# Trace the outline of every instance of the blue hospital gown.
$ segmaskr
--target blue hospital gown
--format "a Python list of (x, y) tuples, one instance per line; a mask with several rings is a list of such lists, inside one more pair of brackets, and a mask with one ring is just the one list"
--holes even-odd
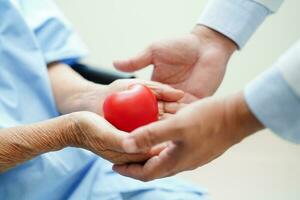
[[(78, 59), (86, 54), (85, 48), (66, 20), (52, 1), (48, 0), (0, 0), (0, 129), (49, 119), (59, 115), (55, 104), (48, 77), (46, 64), (55, 61), (74, 60)], [(177, 200), (181, 199), (188, 200), (206, 199), (205, 191), (174, 179), (167, 179), (144, 183), (121, 176), (112, 171), (110, 163), (90, 152), (82, 149), (66, 148), (60, 151), (43, 154), (4, 173), (0, 174), (0, 200), (63, 200), (67, 199), (76, 200), (94, 199), (109, 200), (130, 200), (134, 199), (157, 200)]]

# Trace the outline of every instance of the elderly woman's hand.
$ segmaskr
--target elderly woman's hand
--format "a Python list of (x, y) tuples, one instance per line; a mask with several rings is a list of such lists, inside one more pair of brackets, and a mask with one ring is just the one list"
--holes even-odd
[(78, 112), (66, 115), (34, 124), (18, 126), (16, 127), (0, 129), (0, 173), (8, 170), (41, 154), (53, 151), (57, 151), (67, 147), (75, 147), (87, 149), (112, 162), (117, 164), (121, 164), (131, 162), (139, 162), (147, 160), (150, 157), (160, 152), (161, 147), (155, 148), (152, 152), (137, 154), (131, 154), (125, 153), (122, 149), (122, 140), (128, 133), (121, 132), (115, 128), (98, 115), (90, 112)]
[(102, 108), (105, 98), (112, 93), (127, 90), (132, 84), (141, 84), (149, 87), (158, 99), (161, 117), (165, 118), (169, 114), (173, 114), (183, 105), (178, 103), (184, 97), (184, 92), (175, 89), (169, 86), (156, 82), (137, 79), (124, 79), (116, 81), (107, 86), (90, 82), (86, 80), (69, 67), (60, 63), (54, 63), (49, 65), (49, 76), (52, 84), (53, 92), (59, 112), (65, 114), (81, 111), (89, 111), (98, 114), (102, 116), (103, 114)]
[(151, 153), (131, 155), (127, 154), (122, 151), (121, 142), (124, 137), (129, 134), (119, 131), (102, 118), (103, 113), (102, 109), (105, 98), (112, 93), (127, 90), (132, 84), (142, 84), (150, 88), (157, 98), (159, 103), (160, 119), (166, 118), (181, 108), (184, 105), (179, 102), (185, 94), (182, 91), (174, 89), (169, 86), (156, 82), (136, 79), (118, 80), (107, 86), (93, 83), (88, 81), (83, 78), (69, 67), (61, 63), (53, 63), (49, 65), (49, 76), (57, 106), (59, 112), (63, 114), (71, 114), (66, 116), (71, 116), (71, 121), (75, 122), (71, 136), (65, 134), (63, 138), (68, 138), (69, 140), (63, 145), (66, 146), (70, 145), (83, 148), (90, 150), (106, 159), (118, 164), (130, 162), (136, 162), (143, 161), (159, 151), (161, 147), (155, 148)]
[(68, 140), (73, 144), (70, 145), (77, 147), (83, 148), (91, 151), (107, 160), (117, 164), (122, 164), (130, 162), (135, 162), (133, 163), (144, 161), (160, 151), (158, 147), (153, 151), (148, 153), (136, 154), (129, 154), (124, 152), (122, 146), (122, 142), (124, 138), (129, 134), (121, 131), (115, 128), (110, 124), (103, 118), (98, 115), (91, 112), (77, 112), (69, 115), (71, 120), (73, 123), (72, 134), (70, 135)]

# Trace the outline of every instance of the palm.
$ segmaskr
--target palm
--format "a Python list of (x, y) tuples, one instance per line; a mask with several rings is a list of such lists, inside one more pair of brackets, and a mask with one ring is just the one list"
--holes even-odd
[(76, 138), (75, 146), (79, 147), (84, 148), (91, 151), (105, 159), (113, 163), (117, 163), (119, 164), (123, 163), (136, 162), (141, 162), (147, 160), (152, 155), (148, 154), (128, 154), (123, 152), (121, 146), (121, 142), (128, 133), (123, 132), (118, 130), (110, 124), (104, 119), (96, 114), (89, 112), (81, 112), (79, 118), (81, 123), (77, 123), (77, 127), (79, 131), (82, 135), (82, 137)]
[(134, 71), (152, 64), (154, 68), (152, 76), (152, 80), (171, 85), (171, 86), (186, 92), (184, 100), (186, 102), (190, 102), (200, 98), (212, 95), (216, 90), (222, 81), (228, 60), (228, 57), (224, 55), (224, 53), (213, 45), (207, 45), (206, 42), (199, 39), (193, 33), (180, 38), (158, 42), (153, 44), (141, 54), (128, 60), (120, 62), (115, 62), (115, 66), (119, 69), (125, 71)]
[(210, 49), (203, 50), (201, 43), (194, 35), (189, 35), (178, 39), (169, 41), (161, 42), (152, 47), (152, 57), (154, 68), (152, 76), (152, 80), (168, 84), (176, 88), (187, 92), (185, 98), (186, 101), (191, 101), (211, 95), (215, 92), (222, 80), (225, 72), (226, 61), (216, 58), (215, 55), (208, 51)]

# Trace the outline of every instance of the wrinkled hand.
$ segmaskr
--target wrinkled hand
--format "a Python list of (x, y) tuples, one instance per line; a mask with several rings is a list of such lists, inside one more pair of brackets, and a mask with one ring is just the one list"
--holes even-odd
[(182, 91), (174, 89), (167, 85), (156, 82), (138, 79), (121, 79), (113, 82), (107, 87), (99, 86), (95, 86), (89, 91), (82, 95), (81, 101), (86, 105), (86, 110), (96, 113), (102, 116), (103, 114), (102, 106), (104, 101), (107, 96), (113, 93), (128, 90), (129, 87), (134, 84), (142, 84), (148, 87), (154, 93), (158, 100), (159, 109), (159, 113), (161, 118), (166, 118), (170, 115), (176, 113), (177, 110), (182, 107), (182, 104), (177, 102), (185, 95)]
[(209, 96), (213, 94), (219, 86), (223, 79), (227, 63), (230, 57), (236, 48), (236, 45), (228, 38), (210, 29), (203, 26), (197, 26), (193, 32), (183, 37), (171, 40), (166, 40), (158, 42), (152, 44), (138, 55), (129, 59), (120, 61), (115, 61), (114, 65), (117, 69), (128, 72), (135, 71), (150, 65), (154, 65), (152, 80), (164, 83), (186, 92), (184, 100), (186, 102), (191, 102), (199, 98)]
[(122, 146), (122, 140), (129, 134), (116, 129), (103, 118), (98, 115), (91, 112), (77, 112), (69, 115), (71, 120), (75, 123), (72, 127), (72, 133), (71, 138), (67, 139), (68, 141), (72, 141), (72, 146), (83, 148), (91, 151), (103, 158), (113, 163), (118, 164), (122, 164), (130, 162), (141, 162), (146, 160), (160, 151), (160, 146), (150, 152), (144, 153), (132, 153), (134, 154), (125, 153)]
[(211, 98), (207, 98), (187, 106), (181, 110), (175, 115), (165, 120), (154, 123), (140, 128), (131, 133), (123, 143), (124, 150), (129, 153), (147, 152), (155, 145), (169, 141), (168, 145), (157, 155), (152, 157), (144, 164), (137, 164), (115, 165), (114, 170), (123, 175), (146, 181), (173, 175), (182, 171), (194, 169), (211, 161), (225, 152), (228, 148), (237, 143), (247, 136), (263, 128), (262, 126), (252, 114), (246, 104), (242, 92), (224, 99)]

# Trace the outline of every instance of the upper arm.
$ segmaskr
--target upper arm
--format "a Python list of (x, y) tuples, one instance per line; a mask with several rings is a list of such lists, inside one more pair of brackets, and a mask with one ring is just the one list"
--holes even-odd
[(40, 48), (41, 48), (43, 54), (46, 62), (49, 63), (57, 61), (61, 61), (73, 59), (78, 59), (86, 55), (87, 52), (84, 44), (81, 40), (78, 35), (74, 30), (70, 23), (63, 14), (57, 6), (52, 0), (19, 0), (20, 8), (28, 25), (29, 25), (33, 32)]

